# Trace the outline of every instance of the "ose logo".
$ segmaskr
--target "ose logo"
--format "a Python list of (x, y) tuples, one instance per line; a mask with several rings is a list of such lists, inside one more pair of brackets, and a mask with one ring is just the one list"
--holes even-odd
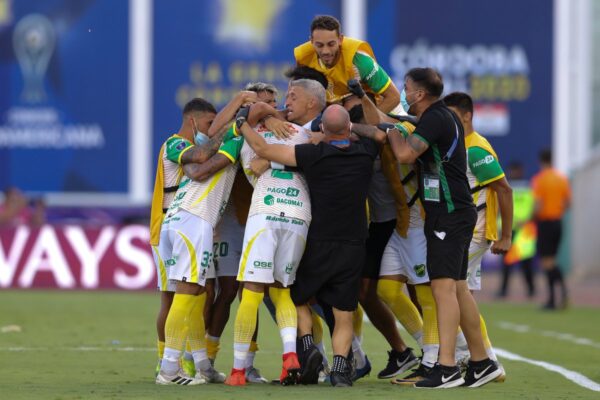
[(254, 267), (264, 269), (268, 269), (272, 268), (272, 262), (269, 262), (261, 261), (258, 260), (253, 262)]
[(274, 204), (274, 197), (272, 195), (268, 195), (264, 197), (264, 202), (265, 204), (270, 206)]

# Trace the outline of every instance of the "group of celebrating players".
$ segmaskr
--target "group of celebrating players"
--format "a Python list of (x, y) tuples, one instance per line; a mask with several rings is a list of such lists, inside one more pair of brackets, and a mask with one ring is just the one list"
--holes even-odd
[[(220, 382), (233, 386), (268, 382), (254, 366), (259, 305), (264, 302), (278, 326), (283, 346), (281, 385), (314, 384), (327, 380), (334, 386), (348, 386), (371, 372), (371, 364), (361, 346), (363, 310), (390, 346), (388, 363), (377, 375), (400, 385), (431, 388), (480, 385), (505, 379), (505, 371), (498, 362), (481, 317), (469, 291), (481, 289), (481, 259), (488, 249), (500, 255), (511, 247), (512, 193), (492, 146), (472, 128), (473, 102), (467, 93), (451, 93), (439, 101), (443, 88), (441, 76), (432, 68), (416, 68), (408, 72), (401, 92), (378, 64), (367, 42), (342, 36), (339, 22), (331, 16), (316, 16), (311, 25), (310, 40), (294, 49), (297, 66), (288, 73), (290, 80), (283, 110), (276, 110), (277, 89), (269, 83), (250, 83), (218, 113), (209, 102), (196, 97), (184, 106), (182, 128), (164, 142), (159, 153), (151, 215), (151, 243), (157, 267), (161, 304), (157, 322), (159, 360), (155, 383), (189, 385)], [(461, 205), (450, 194), (459, 183), (452, 182), (453, 164), (461, 155), (470, 204), (463, 207), (476, 210), (478, 220), (468, 230), (468, 251), (453, 245), (452, 232), (427, 223), (427, 202), (442, 203), (449, 213), (460, 215)], [(422, 133), (419, 123), (425, 112), (433, 113), (441, 103), (457, 134), (444, 151)], [(214, 368), (232, 302), (239, 295), (240, 301), (234, 324), (233, 367), (228, 377)], [(440, 166), (436, 176), (419, 170), (417, 157), (431, 150)], [(466, 267), (457, 275), (429, 265), (452, 260), (457, 252)], [(405, 344), (396, 325), (397, 320), (416, 341), (422, 353), (420, 357)], [(324, 321), (330, 330), (334, 357), (331, 364), (324, 349)], [(448, 307), (444, 291), (451, 293), (461, 308), (458, 314)], [(433, 252), (428, 228), (446, 247)], [(500, 235), (496, 225), (498, 210), (502, 223)]]

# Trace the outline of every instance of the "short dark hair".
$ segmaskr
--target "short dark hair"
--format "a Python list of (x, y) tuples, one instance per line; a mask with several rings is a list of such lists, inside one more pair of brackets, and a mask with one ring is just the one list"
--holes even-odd
[(473, 115), (473, 101), (470, 95), (466, 93), (462, 92), (454, 92), (445, 96), (443, 100), (446, 105), (450, 107), (454, 107), (458, 109), (462, 112), (469, 112)]
[(438, 99), (442, 95), (444, 87), (442, 76), (438, 71), (432, 68), (421, 68), (417, 67), (411, 69), (405, 74), (405, 78), (409, 78), (418, 86), (424, 90), (430, 95)]
[(310, 79), (318, 81), (326, 90), (328, 86), (328, 81), (326, 76), (321, 72), (313, 68), (307, 66), (301, 65), (297, 65), (289, 69), (284, 73), (284, 76), (292, 80), (305, 79)]
[(542, 163), (548, 164), (552, 164), (552, 151), (549, 149), (543, 149), (539, 154), (539, 161)]
[(186, 103), (183, 109), (183, 115), (186, 115), (192, 112), (204, 112), (217, 113), (216, 109), (211, 103), (206, 100), (202, 98), (195, 98)]
[(328, 15), (318, 15), (311, 21), (310, 32), (311, 37), (313, 32), (313, 31), (318, 29), (332, 31), (336, 31), (337, 35), (340, 35), (341, 31), (341, 25), (339, 21), (335, 17)]

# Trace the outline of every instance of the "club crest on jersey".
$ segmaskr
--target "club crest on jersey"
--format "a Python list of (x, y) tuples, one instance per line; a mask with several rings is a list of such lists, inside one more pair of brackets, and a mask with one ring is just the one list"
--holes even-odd
[(413, 268), (415, 272), (415, 274), (419, 277), (424, 277), (426, 272), (426, 266), (423, 264), (418, 264), (420, 265), (415, 265)]

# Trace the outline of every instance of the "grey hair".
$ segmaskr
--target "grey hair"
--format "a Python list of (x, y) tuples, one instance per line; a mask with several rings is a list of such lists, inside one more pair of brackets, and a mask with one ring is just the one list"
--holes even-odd
[(306, 91), (311, 95), (316, 98), (319, 104), (321, 110), (326, 107), (326, 93), (325, 89), (322, 84), (317, 81), (310, 79), (298, 79), (290, 82), (290, 87), (296, 86), (300, 87)]
[(276, 87), (272, 84), (261, 82), (251, 82), (246, 85), (245, 90), (255, 92), (257, 93), (265, 91), (272, 93), (276, 98), (278, 95), (278, 91)]

